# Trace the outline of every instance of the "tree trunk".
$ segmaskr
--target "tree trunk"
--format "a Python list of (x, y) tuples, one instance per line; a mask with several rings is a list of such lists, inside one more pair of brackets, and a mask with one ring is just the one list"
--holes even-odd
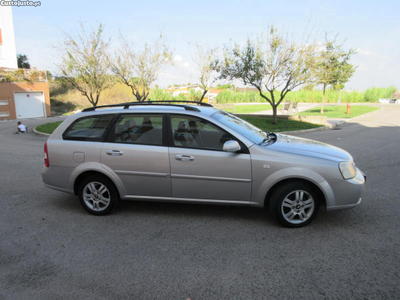
[(323, 88), (323, 96), (321, 108), (321, 114), (325, 113), (324, 112), (324, 108), (325, 96), (326, 86), (324, 83)]
[(100, 95), (100, 93), (97, 93), (96, 95), (95, 106), (97, 106), (99, 101)]
[(95, 101), (93, 98), (93, 96), (91, 92), (88, 96), (88, 94), (85, 95), (89, 101), (92, 105), (93, 107), (96, 106)]
[(208, 91), (209, 90), (204, 90), (202, 95), (199, 101), (200, 102), (202, 102), (205, 96)]
[(277, 124), (277, 105), (272, 105), (273, 113), (273, 119), (272, 124)]

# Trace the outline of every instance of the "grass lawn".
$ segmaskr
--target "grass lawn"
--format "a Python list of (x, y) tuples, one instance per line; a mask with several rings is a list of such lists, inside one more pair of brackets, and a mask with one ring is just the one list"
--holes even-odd
[[(306, 129), (317, 128), (323, 125), (318, 125), (305, 122), (295, 121), (291, 120), (279, 119), (276, 125), (271, 124), (273, 118), (267, 118), (248, 116), (243, 116), (242, 119), (265, 131), (279, 132), (286, 131), (290, 131)], [(51, 134), (63, 121), (59, 121), (57, 122), (44, 124), (36, 127), (36, 130), (40, 132), (45, 133)]]
[(272, 118), (267, 118), (248, 116), (239, 116), (244, 120), (265, 131), (276, 132), (291, 131), (316, 128), (324, 126), (310, 123), (291, 120), (282, 119), (278, 119), (277, 123), (276, 125), (272, 124)]
[[(272, 110), (271, 105), (267, 104), (261, 104), (259, 105), (235, 105), (234, 108), (234, 113), (237, 114), (246, 114), (251, 113), (268, 110)], [(214, 106), (230, 113), (232, 113), (232, 105), (228, 106), (227, 105), (223, 105), (219, 106), (220, 105), (216, 105)], [(279, 105), (278, 108), (281, 108), (281, 105)]]
[(347, 109), (346, 106), (325, 106), (324, 108), (324, 112), (322, 115), (320, 112), (321, 107), (314, 108), (297, 114), (297, 115), (312, 116), (325, 116), (329, 118), (351, 118), (365, 114), (380, 109), (376, 107), (367, 106), (363, 106), (359, 105), (361, 106), (352, 106), (350, 112), (351, 112), (348, 116), (346, 113)]
[(56, 121), (58, 122), (44, 124), (42, 125), (37, 126), (35, 129), (40, 132), (49, 134), (53, 133), (53, 131), (63, 122), (61, 121)]

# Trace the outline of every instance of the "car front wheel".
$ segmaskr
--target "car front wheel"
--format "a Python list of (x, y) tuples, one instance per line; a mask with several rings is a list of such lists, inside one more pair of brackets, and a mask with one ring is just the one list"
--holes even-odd
[(96, 215), (104, 215), (109, 213), (113, 208), (119, 199), (117, 191), (114, 185), (111, 180), (103, 176), (99, 175), (93, 175), (86, 178), (81, 182), (79, 190), (79, 199), (82, 206), (90, 213)]
[(318, 193), (316, 193), (313, 187), (306, 183), (300, 182), (293, 182), (286, 185), (284, 185), (275, 190), (270, 199), (270, 210), (274, 217), (283, 225), (287, 227), (301, 227), (310, 223), (318, 213), (320, 201)]

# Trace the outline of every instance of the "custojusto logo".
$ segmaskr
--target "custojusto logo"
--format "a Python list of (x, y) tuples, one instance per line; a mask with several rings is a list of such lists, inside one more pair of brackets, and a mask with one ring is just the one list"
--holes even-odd
[(9, 1), (1, 0), (0, 2), (0, 6), (18, 6), (16, 7), (25, 6), (32, 6), (34, 7), (41, 6), (41, 2), (39, 1), (19, 1), (21, 0), (15, 1)]

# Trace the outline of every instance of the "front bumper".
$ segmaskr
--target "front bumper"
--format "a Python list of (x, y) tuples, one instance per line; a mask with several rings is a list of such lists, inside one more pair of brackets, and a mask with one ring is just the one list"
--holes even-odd
[(354, 207), (360, 204), (362, 200), (361, 196), (365, 189), (366, 176), (361, 170), (357, 168), (357, 173), (355, 177), (351, 179), (347, 180), (337, 180), (329, 182), (330, 185), (334, 194), (334, 203), (330, 203), (330, 205), (327, 205), (327, 211), (336, 210), (349, 209)]

